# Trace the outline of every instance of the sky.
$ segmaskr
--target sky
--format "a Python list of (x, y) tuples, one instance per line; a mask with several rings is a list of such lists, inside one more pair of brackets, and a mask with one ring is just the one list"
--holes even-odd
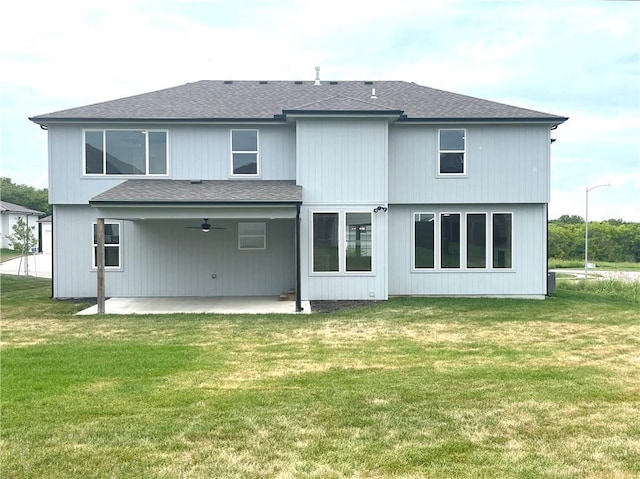
[(589, 193), (589, 220), (600, 221), (611, 218), (640, 222), (640, 2), (623, 1), (541, 0), (530, 1), (436, 0), (367, 1), (345, 0), (112, 0), (106, 1), (78, 0), (6, 0), (0, 7), (0, 175), (39, 188), (47, 187), (47, 134), (27, 117), (133, 95), (202, 80), (314, 80), (316, 65), (321, 67), (321, 80), (402, 80), (571, 118), (553, 132), (550, 219), (564, 214), (585, 216), (586, 188), (610, 183)]

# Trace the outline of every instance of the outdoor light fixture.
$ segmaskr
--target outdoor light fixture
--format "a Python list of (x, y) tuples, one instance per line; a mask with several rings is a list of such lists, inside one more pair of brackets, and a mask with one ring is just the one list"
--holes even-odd
[(386, 212), (388, 209), (387, 207), (379, 206), (377, 206), (373, 211), (375, 213), (379, 213), (377, 212), (382, 211)]
[(604, 187), (608, 187), (613, 185), (610, 184), (602, 184), (590, 188), (586, 187), (585, 215), (585, 263), (584, 276), (586, 280), (588, 276), (588, 206), (589, 192), (597, 188)]

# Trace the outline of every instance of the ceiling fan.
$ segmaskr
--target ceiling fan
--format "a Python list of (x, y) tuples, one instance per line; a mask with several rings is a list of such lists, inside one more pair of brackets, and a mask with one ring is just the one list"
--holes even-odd
[(184, 228), (191, 229), (199, 229), (203, 232), (208, 232), (212, 229), (221, 230), (225, 230), (228, 228), (222, 227), (215, 227), (208, 223), (208, 219), (205, 218), (203, 223), (198, 227), (196, 227), (188, 226)]

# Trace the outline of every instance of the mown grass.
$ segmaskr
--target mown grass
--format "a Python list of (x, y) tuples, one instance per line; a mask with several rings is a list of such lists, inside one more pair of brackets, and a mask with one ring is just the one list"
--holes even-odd
[(1, 248), (0, 251), (0, 263), (7, 261), (11, 259), (17, 258), (21, 256), (21, 253), (17, 251), (5, 248)]
[(172, 478), (348, 478), (439, 478), (640, 477), (640, 313), (637, 303), (615, 293), (605, 295), (565, 288), (560, 282), (557, 295), (544, 301), (469, 299), (400, 298), (334, 314), (249, 316), (184, 315), (76, 317), (72, 314), (84, 306), (49, 300), (49, 283), (41, 279), (2, 277), (2, 459), (0, 478), (94, 478), (119, 477)]

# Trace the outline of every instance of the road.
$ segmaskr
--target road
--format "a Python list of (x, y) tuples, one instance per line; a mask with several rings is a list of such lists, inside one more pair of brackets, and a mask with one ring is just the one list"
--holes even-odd
[[(611, 279), (629, 282), (640, 281), (640, 271), (614, 271), (594, 269), (589, 269), (588, 276), (591, 279), (602, 279), (600, 280)], [(572, 269), (556, 269), (551, 271), (558, 273), (570, 274), (576, 276), (576, 278), (584, 278), (584, 269), (580, 270)]]

